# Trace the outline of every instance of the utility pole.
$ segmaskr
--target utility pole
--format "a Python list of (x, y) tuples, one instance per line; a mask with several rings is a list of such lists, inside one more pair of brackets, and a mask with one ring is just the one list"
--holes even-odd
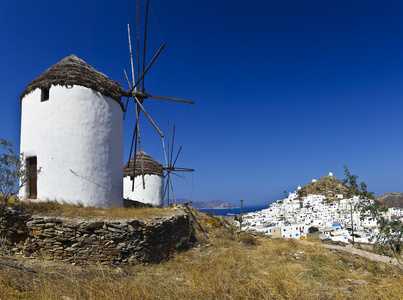
[(242, 225), (243, 219), (242, 214), (243, 200), (240, 200), (241, 204), (240, 217), (240, 231), (242, 231)]

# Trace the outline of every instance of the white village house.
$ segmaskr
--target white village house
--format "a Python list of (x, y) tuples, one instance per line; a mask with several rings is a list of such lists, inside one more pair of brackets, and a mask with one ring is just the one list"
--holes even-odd
[(123, 128), (121, 94), (121, 85), (95, 69), (74, 55), (70, 55), (51, 67), (30, 83), (23, 92), (20, 98), (22, 110), (21, 123), (21, 152), (25, 158), (25, 163), (33, 168), (42, 168), (39, 176), (33, 179), (20, 191), (20, 197), (37, 199), (42, 201), (49, 200), (65, 201), (75, 204), (81, 203), (87, 206), (95, 206), (102, 207), (114, 205), (123, 206)]
[[(141, 151), (143, 170), (142, 173), (140, 150), (124, 167), (124, 198), (127, 199), (149, 204), (156, 206), (162, 206), (164, 197), (164, 181), (163, 166), (148, 155), (142, 150)], [(133, 179), (134, 181), (134, 191), (132, 190), (133, 186)], [(143, 174), (144, 176), (144, 187), (143, 184)], [(135, 164), (133, 163), (136, 158)]]

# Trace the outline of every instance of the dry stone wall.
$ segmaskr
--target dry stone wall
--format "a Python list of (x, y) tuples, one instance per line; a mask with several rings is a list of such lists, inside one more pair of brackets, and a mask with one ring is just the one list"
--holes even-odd
[(25, 214), (12, 210), (7, 210), (0, 224), (0, 234), (3, 245), (7, 247), (11, 253), (25, 257), (52, 260), (59, 260), (77, 264), (95, 263), (108, 264), (137, 263), (157, 263), (168, 257), (175, 251), (188, 245), (194, 238), (192, 225), (187, 214), (181, 211), (170, 217), (157, 219), (150, 221), (140, 221), (135, 219), (125, 220), (81, 220), (56, 217), (47, 217)]

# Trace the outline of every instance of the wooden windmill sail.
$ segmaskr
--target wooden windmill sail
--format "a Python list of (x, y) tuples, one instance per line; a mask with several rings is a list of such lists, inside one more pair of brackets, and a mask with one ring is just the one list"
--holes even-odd
[[(140, 112), (142, 111), (154, 127), (162, 139), (163, 144), (164, 146), (164, 135), (143, 107), (144, 100), (149, 98), (156, 99), (173, 101), (194, 104), (194, 101), (170, 97), (159, 96), (146, 93), (144, 87), (146, 74), (165, 46), (164, 42), (146, 68), (145, 65), (146, 42), (147, 30), (148, 13), (149, 5), (149, 0), (147, 0), (146, 8), (144, 32), (143, 54), (142, 65), (142, 73), (140, 73), (140, 61), (139, 16), (139, 0), (137, 2), (137, 81), (135, 81), (135, 73), (134, 68), (130, 34), (130, 27), (128, 23), (128, 30), (129, 48), (131, 61), (132, 77), (132, 83), (131, 85), (125, 70), (125, 74), (129, 85), (130, 91), (122, 90), (122, 97), (126, 97), (127, 99), (124, 111), (124, 118), (125, 118), (130, 100), (133, 99), (135, 106), (135, 114), (136, 118), (129, 157), (128, 161), (130, 161), (134, 149), (134, 153), (137, 153), (137, 146), (139, 147), (140, 155), (140, 161), (142, 174), (143, 190), (145, 188), (143, 161), (140, 136), (139, 119)], [(172, 158), (169, 165), (167, 161), (166, 167), (170, 178), (170, 173), (175, 170), (172, 165)], [(133, 167), (134, 171), (136, 168), (136, 160), (134, 160)], [(132, 192), (134, 189), (134, 181), (133, 179), (132, 188)]]
[(167, 203), (169, 206), (169, 190), (171, 189), (175, 204), (176, 204), (176, 199), (172, 182), (171, 175), (171, 174), (182, 178), (186, 178), (185, 177), (178, 174), (175, 172), (194, 172), (195, 170), (194, 169), (178, 167), (175, 166), (180, 153), (182, 149), (181, 145), (179, 149), (174, 160), (173, 161), (174, 145), (175, 130), (175, 126), (174, 124), (173, 130), (171, 147), (171, 151), (170, 149), (169, 136), (169, 121), (168, 124), (168, 152), (167, 154), (164, 147), (164, 151), (166, 162), (166, 166), (162, 169), (167, 172), (166, 173), (165, 175), (166, 181), (164, 192), (164, 199), (166, 194), (167, 196)]

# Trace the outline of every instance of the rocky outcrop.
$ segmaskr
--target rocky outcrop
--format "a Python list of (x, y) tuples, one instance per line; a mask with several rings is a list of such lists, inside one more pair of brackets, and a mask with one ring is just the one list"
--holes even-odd
[(94, 262), (104, 264), (139, 263), (157, 263), (170, 256), (173, 252), (189, 245), (194, 239), (192, 224), (187, 214), (181, 211), (168, 218), (161, 218), (150, 221), (140, 221), (135, 219), (123, 220), (83, 220), (38, 216), (32, 216), (12, 210), (7, 210), (0, 223), (0, 233), (3, 244), (15, 255), (20, 255), (24, 257), (51, 260), (58, 260), (76, 264), (84, 264)]

